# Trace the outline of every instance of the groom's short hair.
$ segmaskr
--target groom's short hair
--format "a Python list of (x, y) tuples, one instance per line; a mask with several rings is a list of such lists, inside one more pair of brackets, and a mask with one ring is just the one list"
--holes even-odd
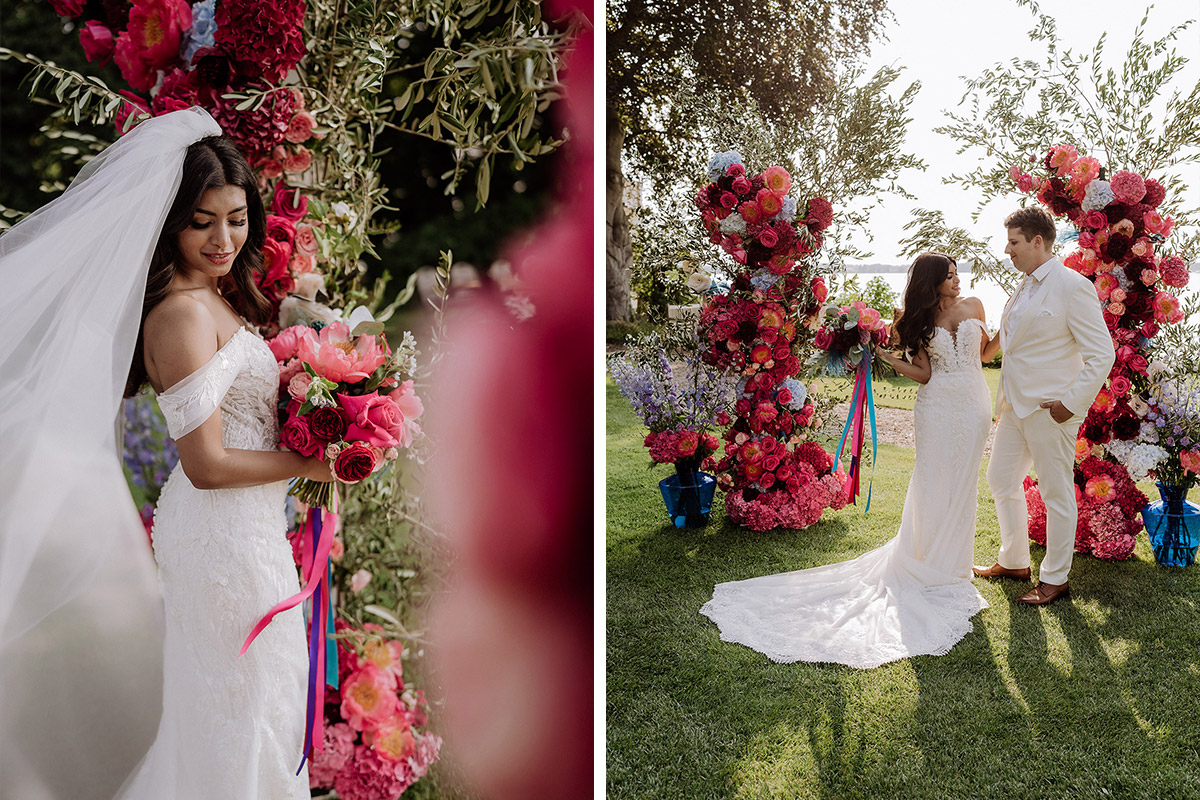
[(1007, 229), (1018, 229), (1030, 242), (1036, 236), (1040, 235), (1047, 247), (1054, 243), (1056, 236), (1056, 227), (1052, 217), (1046, 210), (1039, 206), (1032, 206), (1019, 209), (1013, 212), (1006, 217), (1004, 224)]

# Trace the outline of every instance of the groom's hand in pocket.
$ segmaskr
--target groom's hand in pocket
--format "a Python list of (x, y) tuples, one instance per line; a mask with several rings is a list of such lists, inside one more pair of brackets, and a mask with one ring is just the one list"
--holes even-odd
[(1052, 419), (1059, 424), (1065, 423), (1074, 415), (1060, 400), (1050, 402), (1042, 402), (1040, 405), (1041, 408), (1049, 409)]

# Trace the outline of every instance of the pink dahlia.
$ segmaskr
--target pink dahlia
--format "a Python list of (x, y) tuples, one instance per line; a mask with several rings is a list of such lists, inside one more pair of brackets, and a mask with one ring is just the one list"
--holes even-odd
[(1110, 180), (1111, 188), (1118, 202), (1129, 205), (1140, 202), (1146, 194), (1146, 187), (1144, 179), (1134, 172), (1122, 170), (1115, 173)]

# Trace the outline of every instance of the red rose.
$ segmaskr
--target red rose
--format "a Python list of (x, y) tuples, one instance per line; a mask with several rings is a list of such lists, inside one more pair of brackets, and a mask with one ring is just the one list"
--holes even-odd
[(720, 199), (720, 203), (723, 208), (730, 209), (734, 208), (738, 203), (737, 196), (730, 192), (722, 192)]
[(89, 62), (97, 62), (100, 67), (106, 66), (111, 59), (115, 48), (115, 38), (111, 29), (94, 20), (86, 23), (84, 27), (80, 29), (80, 43)]
[(357, 396), (337, 394), (337, 402), (346, 414), (349, 424), (346, 431), (346, 437), (351, 440), (360, 441), (378, 447), (393, 447), (399, 444), (403, 434), (404, 418), (399, 407), (391, 397), (372, 393), (367, 395)]
[(779, 239), (778, 235), (774, 229), (770, 227), (766, 227), (758, 234), (758, 240), (762, 246), (770, 249), (775, 247)]
[(319, 407), (308, 413), (309, 427), (313, 435), (327, 442), (339, 441), (344, 435), (346, 431), (346, 422), (343, 416), (336, 408), (326, 407)]
[(1128, 360), (1128, 365), (1130, 369), (1145, 376), (1148, 365), (1148, 361), (1144, 355), (1136, 354)]
[(292, 221), (286, 217), (275, 214), (268, 214), (266, 217), (266, 237), (289, 245), (289, 252), (296, 235), (296, 228)]
[(260, 287), (269, 286), (281, 281), (288, 276), (288, 265), (291, 255), (291, 244), (271, 238), (266, 238), (262, 249), (264, 257), (263, 273), (259, 282)]
[(335, 461), (333, 467), (334, 474), (341, 482), (349, 484), (356, 483), (364, 479), (374, 471), (376, 464), (376, 455), (374, 450), (368, 445), (362, 442), (355, 442), (340, 452)]
[(308, 198), (299, 194), (298, 189), (290, 187), (277, 190), (274, 196), (271, 208), (272, 213), (279, 215), (293, 222), (300, 220), (307, 214), (308, 206)]
[(743, 175), (734, 179), (732, 183), (732, 187), (734, 192), (740, 195), (747, 195), (751, 190), (751, 183)]
[(314, 456), (321, 452), (322, 446), (320, 442), (314, 439), (308, 423), (305, 417), (292, 416), (284, 425), (280, 432), (280, 438), (283, 445), (289, 449), (306, 456)]

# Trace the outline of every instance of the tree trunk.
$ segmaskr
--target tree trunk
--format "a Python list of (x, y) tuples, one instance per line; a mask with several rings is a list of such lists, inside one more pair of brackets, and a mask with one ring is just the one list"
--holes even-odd
[(621, 169), (621, 155), (625, 133), (622, 123), (610, 104), (606, 109), (607, 124), (606, 143), (606, 320), (631, 320), (631, 304), (630, 299), (632, 250), (630, 229), (624, 203), (624, 179)]

